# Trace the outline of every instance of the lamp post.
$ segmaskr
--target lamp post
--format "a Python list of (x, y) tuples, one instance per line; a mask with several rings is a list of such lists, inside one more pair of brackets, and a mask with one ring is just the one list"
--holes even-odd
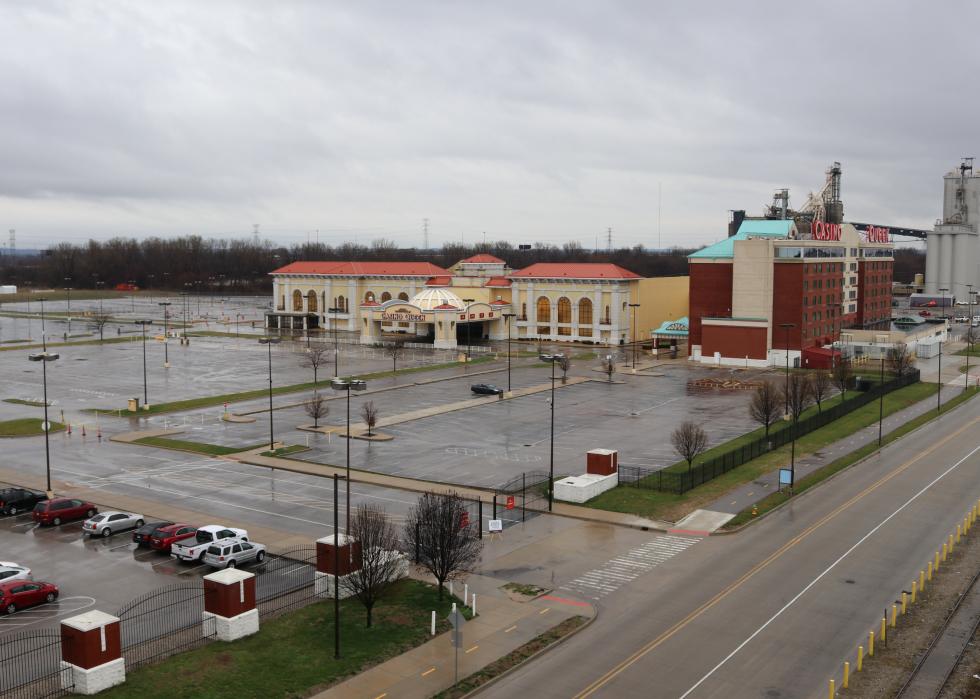
[[(335, 659), (340, 659), (340, 617), (339, 594), (339, 576), (340, 568), (339, 549), (340, 545), (339, 530), (339, 517), (338, 488), (339, 474), (333, 474), (334, 488), (334, 514), (333, 518), (334, 540), (334, 581), (335, 647)], [(346, 487), (349, 493), (349, 480)]]
[(43, 389), (44, 415), (44, 422), (43, 429), (45, 437), (46, 479), (46, 492), (49, 499), (53, 497), (51, 482), (50, 463), (49, 437), (50, 425), (48, 417), (48, 406), (46, 380), (46, 363), (59, 359), (59, 354), (54, 353), (43, 352), (29, 355), (29, 361), (40, 361), (42, 365)]
[(550, 441), (549, 474), (548, 505), (550, 513), (553, 508), (554, 492), (553, 494), (554, 478), (554, 429), (555, 407), (555, 363), (564, 357), (562, 354), (540, 355), (540, 360), (549, 362), (551, 365), (551, 383), (550, 416)]
[(165, 334), (164, 335), (165, 358), (164, 367), (166, 368), (170, 368), (168, 350), (168, 308), (172, 303), (168, 301), (163, 302), (159, 302), (158, 305), (163, 307), (164, 313)]
[(332, 326), (335, 347), (334, 360), (334, 378), (339, 378), (339, 340), (337, 332), (338, 318), (338, 314), (342, 312), (343, 309), (337, 307), (333, 307), (328, 310), (334, 315)]
[(349, 533), (350, 529), (350, 444), (351, 440), (350, 425), (350, 394), (352, 390), (357, 391), (361, 391), (365, 390), (367, 386), (365, 381), (354, 379), (342, 380), (338, 378), (334, 378), (331, 382), (331, 386), (334, 390), (341, 391), (346, 391), (346, 435), (347, 439), (346, 452), (346, 521), (345, 533)]
[(884, 368), (885, 360), (884, 355), (881, 354), (881, 350), (879, 348), (879, 362), (880, 366), (879, 379), (879, 389), (880, 393), (879, 398), (879, 420), (878, 443), (878, 447), (880, 450), (882, 443), (883, 406), (884, 389), (883, 391), (884, 375)]
[[(941, 370), (942, 372), (942, 366), (941, 362), (942, 358), (942, 350), (943, 346), (942, 335), (940, 335), (938, 359), (937, 390), (937, 414), (941, 414), (941, 401), (942, 379)], [(947, 329), (947, 322), (945, 318), (945, 299), (949, 289), (947, 288), (940, 288), (939, 290), (942, 295), (943, 305), (942, 303), (943, 313), (944, 333)]]
[(509, 394), (511, 390), (511, 320), (516, 314), (512, 312), (502, 314), (507, 324), (507, 390)]
[(629, 303), (628, 305), (632, 310), (631, 336), (632, 340), (633, 350), (632, 368), (635, 372), (637, 351), (636, 342), (636, 309), (640, 307), (640, 303)]
[(964, 391), (968, 390), (969, 386), (969, 365), (970, 353), (972, 349), (973, 317), (973, 284), (967, 284), (968, 292), (968, 309), (967, 338), (966, 368), (965, 377), (965, 382)]
[(268, 351), (268, 366), (269, 388), (269, 417), (270, 439), (270, 451), (274, 451), (274, 429), (273, 406), (272, 400), (273, 394), (272, 361), (272, 345), (280, 343), (280, 338), (266, 337), (259, 339), (259, 343), (267, 345)]
[(147, 370), (146, 357), (146, 327), (153, 322), (149, 320), (143, 319), (141, 320), (136, 320), (135, 324), (140, 325), (142, 330), (143, 360), (143, 372), (144, 394), (144, 410), (148, 408)]
[(70, 337), (71, 333), (71, 316), (70, 295), (71, 289), (70, 282), (72, 281), (72, 277), (65, 277), (64, 280), (67, 283), (65, 288), (67, 297), (67, 336)]
[(40, 315), (42, 327), (42, 349), (45, 353), (47, 351), (46, 344), (45, 315), (44, 317), (44, 303), (47, 299), (43, 297), (36, 300), (40, 303)]
[(470, 360), (470, 344), (471, 340), (470, 336), (469, 305), (475, 301), (471, 298), (466, 298), (461, 300), (467, 305), (465, 309), (467, 318), (466, 321), (466, 349), (464, 367), (464, 371), (468, 371), (468, 364)]
[(786, 356), (785, 383), (785, 414), (789, 415), (789, 407), (788, 403), (789, 395), (789, 330), (795, 327), (795, 323), (782, 323), (778, 325), (784, 329), (784, 347)]

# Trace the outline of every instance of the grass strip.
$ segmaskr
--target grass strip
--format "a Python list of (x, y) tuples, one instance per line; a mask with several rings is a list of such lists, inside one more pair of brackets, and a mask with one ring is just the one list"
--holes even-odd
[[(789, 461), (791, 445), (787, 444), (743, 464), (718, 477), (680, 495), (655, 490), (622, 485), (610, 490), (587, 502), (584, 506), (676, 522), (695, 509), (709, 504), (729, 491), (776, 469)], [(848, 436), (876, 422), (878, 418), (878, 403), (875, 401), (856, 410), (831, 423), (801, 437), (796, 442), (796, 458), (800, 459)], [(937, 384), (919, 382), (891, 392), (884, 397), (884, 415), (886, 416), (909, 407), (936, 394)]]
[[(21, 437), (43, 435), (45, 431), (42, 429), (43, 421), (41, 418), (21, 418), (13, 420), (0, 421), (0, 438), (15, 437)], [(58, 432), (65, 429), (65, 425), (58, 422), (50, 421), (50, 432)]]
[(44, 407), (44, 402), (42, 401), (19, 399), (20, 398), (8, 398), (3, 400), (3, 402), (14, 404), (31, 406), (34, 407)]
[(435, 587), (413, 580), (402, 580), (394, 585), (388, 597), (379, 602), (375, 609), (372, 628), (366, 627), (363, 607), (354, 598), (341, 601), (341, 659), (334, 659), (334, 620), (332, 600), (318, 602), (282, 616), (264, 621), (256, 634), (231, 643), (216, 642), (127, 673), (126, 683), (99, 694), (104, 699), (257, 699), (271, 697), (307, 697), (333, 684), (428, 641), (430, 612), (437, 610), (437, 633), (450, 628), (444, 617), (449, 613), (452, 600), (448, 595), (439, 602)]
[(273, 451), (266, 451), (261, 453), (261, 456), (270, 457), (281, 457), (296, 453), (308, 451), (311, 449), (303, 445), (289, 445), (278, 448)]
[[(878, 450), (877, 441), (874, 441), (820, 468), (796, 482), (795, 494), (799, 495), (837, 473)], [(883, 436), (882, 441), (883, 446), (896, 440), (938, 417), (937, 413), (931, 411), (915, 418)], [(756, 503), (757, 515), (761, 515), (777, 507), (791, 498), (789, 494), (776, 492)], [(722, 528), (727, 529), (735, 528), (755, 518), (752, 514), (752, 508), (750, 507), (741, 511)], [(969, 391), (965, 391), (943, 404), (944, 411), (954, 408), (977, 394), (977, 387), (972, 387)]]
[(458, 699), (477, 689), (498, 676), (518, 665), (550, 645), (558, 641), (586, 623), (587, 619), (582, 616), (575, 616), (563, 621), (551, 629), (539, 635), (513, 651), (460, 681), (457, 685), (434, 695), (432, 699)]
[[(96, 339), (64, 342), (47, 342), (47, 349), (54, 348), (106, 344), (111, 344), (126, 343), (141, 340), (141, 336), (123, 336), (119, 337), (112, 337), (101, 340)], [(43, 349), (44, 345), (41, 342), (28, 345), (20, 345), (4, 347), (0, 347), (0, 352), (27, 349)]]
[(234, 447), (161, 437), (144, 437), (133, 441), (133, 443), (143, 445), (215, 456), (227, 455), (259, 448), (263, 445), (240, 446)]
[[(139, 411), (144, 415), (189, 410), (257, 399), (267, 397), (269, 393), (267, 387), (253, 390), (160, 403), (153, 405), (147, 410)], [(396, 372), (386, 371), (358, 375), (349, 378), (371, 380), (414, 373), (431, 371), (462, 366), (461, 362), (450, 362), (400, 369)], [(316, 388), (328, 388), (331, 380), (319, 380), (315, 386), (313, 382), (274, 387), (272, 391), (273, 395), (283, 395)], [(87, 409), (82, 412), (91, 413), (115, 414), (128, 411), (124, 408), (115, 409)], [(494, 361), (492, 357), (483, 357), (469, 361), (470, 365)]]

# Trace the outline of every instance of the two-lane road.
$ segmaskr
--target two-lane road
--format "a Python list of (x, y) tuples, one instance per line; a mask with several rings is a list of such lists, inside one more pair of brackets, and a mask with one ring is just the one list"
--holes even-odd
[(485, 696), (586, 697), (823, 697), (828, 678), (839, 676), (842, 660), (853, 657), (856, 647), (911, 581), (980, 495), (980, 403), (974, 401), (837, 477), (742, 533), (709, 538), (601, 601), (599, 618), (589, 629), (487, 690)]

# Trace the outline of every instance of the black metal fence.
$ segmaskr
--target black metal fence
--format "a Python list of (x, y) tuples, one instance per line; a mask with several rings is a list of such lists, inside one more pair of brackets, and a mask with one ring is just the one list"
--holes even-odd
[(59, 696), (74, 689), (71, 671), (61, 669), (61, 636), (59, 630), (35, 630), (0, 636), (0, 697), (7, 699), (40, 699)]
[(759, 456), (801, 437), (877, 400), (881, 396), (919, 381), (921, 375), (917, 369), (879, 385), (874, 385), (864, 392), (842, 403), (834, 400), (825, 401), (821, 411), (795, 423), (790, 422), (771, 427), (768, 437), (764, 436), (696, 464), (687, 470), (656, 470), (630, 466), (620, 466), (618, 482), (622, 485), (680, 494), (711, 480)]
[[(503, 526), (507, 527), (525, 521), (529, 517), (534, 516), (547, 507), (549, 483), (549, 473), (544, 471), (533, 471), (524, 473), (496, 487), (494, 499), (497, 518), (503, 519)], [(565, 477), (556, 475), (555, 480)]]
[(132, 668), (200, 645), (215, 637), (216, 629), (213, 618), (202, 622), (204, 607), (204, 587), (199, 581), (197, 584), (180, 584), (168, 586), (138, 597), (119, 610), (121, 645), (127, 668)]
[(316, 547), (302, 547), (266, 558), (261, 567), (256, 570), (256, 601), (261, 615), (265, 618), (296, 606), (302, 606), (315, 600)]

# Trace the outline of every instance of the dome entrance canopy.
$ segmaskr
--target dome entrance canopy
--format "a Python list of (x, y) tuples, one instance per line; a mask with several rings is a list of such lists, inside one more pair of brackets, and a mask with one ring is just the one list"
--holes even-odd
[(463, 309), (466, 305), (457, 295), (444, 288), (431, 288), (423, 290), (414, 296), (409, 302), (424, 311), (430, 311), (442, 306), (452, 306), (459, 309)]

